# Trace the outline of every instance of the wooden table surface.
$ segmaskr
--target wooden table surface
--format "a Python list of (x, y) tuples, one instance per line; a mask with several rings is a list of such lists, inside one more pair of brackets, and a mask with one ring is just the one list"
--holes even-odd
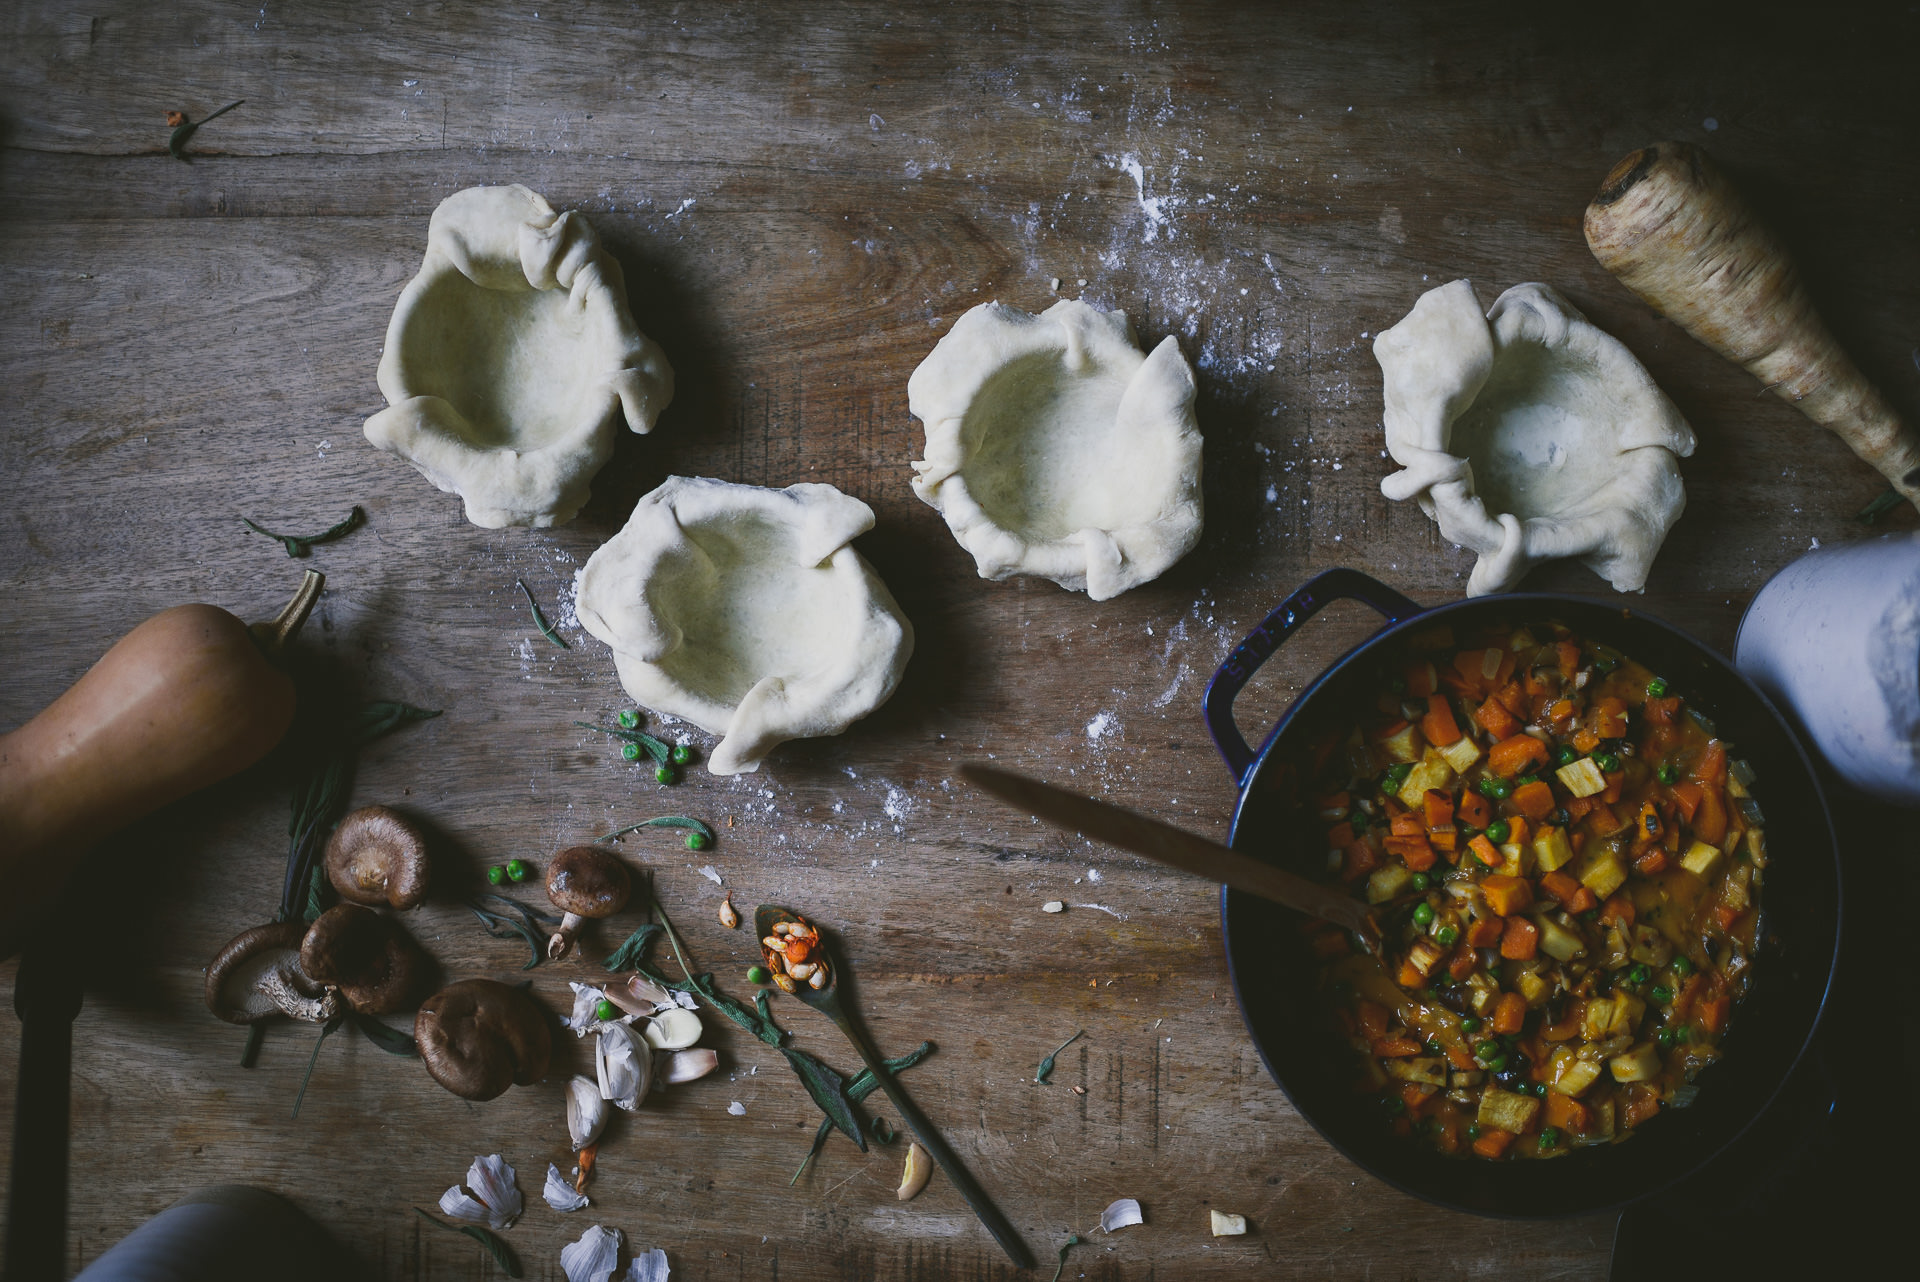
[[(1859, 536), (1851, 516), (1883, 483), (1843, 447), (1630, 297), (1591, 260), (1578, 231), (1583, 204), (1618, 156), (1665, 137), (1707, 145), (1732, 168), (1793, 243), (1832, 322), (1899, 406), (1920, 406), (1914, 13), (1779, 31), (1634, 4), (1531, 30), (1515, 6), (1107, 4), (760, 5), (20, 3), (0, 17), (0, 375), (8, 401), (0, 442), (0, 727), (27, 720), (140, 618), (184, 600), (267, 616), (303, 568), (237, 518), (304, 531), (365, 505), (368, 527), (314, 554), (329, 583), (307, 635), (364, 692), (445, 710), (365, 753), (353, 798), (411, 806), (448, 836), (434, 900), (410, 924), (449, 974), (516, 977), (521, 945), (482, 936), (460, 904), (486, 868), (675, 810), (710, 818), (723, 840), (698, 857), (663, 839), (631, 844), (702, 963), (741, 994), (752, 941), (717, 924), (710, 861), (740, 904), (789, 901), (844, 932), (872, 1028), (888, 1053), (938, 1043), (906, 1082), (1050, 1269), (1055, 1248), (1119, 1196), (1139, 1198), (1148, 1222), (1077, 1248), (1067, 1278), (1605, 1276), (1612, 1218), (1533, 1224), (1473, 1220), (1400, 1195), (1341, 1158), (1291, 1110), (1247, 1041), (1225, 977), (1215, 891), (1007, 814), (956, 781), (957, 764), (984, 756), (1224, 838), (1235, 792), (1197, 717), (1207, 677), (1249, 626), (1314, 571), (1350, 564), (1426, 602), (1458, 598), (1471, 562), (1413, 508), (1384, 500), (1379, 376), (1369, 341), (1431, 287), (1465, 275), (1486, 302), (1514, 282), (1546, 280), (1636, 352), (1697, 430), (1687, 506), (1637, 605), (1725, 647), (1757, 587), (1810, 546)], [(292, 1195), (383, 1277), (495, 1276), (476, 1247), (417, 1218), (480, 1152), (505, 1154), (533, 1206), (509, 1237), (534, 1278), (559, 1278), (558, 1248), (597, 1221), (669, 1253), (676, 1279), (936, 1279), (1016, 1276), (944, 1178), (897, 1204), (900, 1144), (860, 1156), (841, 1138), (788, 1190), (818, 1115), (774, 1052), (708, 1015), (723, 1070), (613, 1123), (585, 1213), (562, 1217), (538, 1201), (544, 1164), (566, 1156), (561, 1083), (591, 1057), (569, 1037), (548, 1082), (472, 1106), (358, 1038), (326, 1043), (299, 1120), (289, 1114), (314, 1034), (281, 1025), (252, 1072), (236, 1065), (244, 1037), (203, 1010), (200, 969), (226, 937), (273, 912), (283, 863), (290, 777), (269, 764), (130, 829), (112, 881), (139, 909), (105, 935), (75, 924), (75, 961), (97, 974), (76, 1030), (70, 1263), (76, 1268), (181, 1194), (211, 1182), (251, 1181)], [(574, 623), (571, 574), (665, 475), (776, 485), (825, 480), (873, 505), (879, 527), (860, 542), (917, 628), (917, 653), (892, 702), (842, 737), (784, 745), (758, 774), (661, 787), (572, 723), (624, 707), (608, 651)], [(636, 318), (670, 355), (679, 391), (653, 435), (624, 438), (579, 519), (551, 531), (473, 529), (454, 500), (363, 440), (386, 323), (438, 202), (463, 187), (513, 181), (587, 213), (626, 267)], [(1147, 343), (1174, 333), (1197, 370), (1206, 456), (1205, 539), (1160, 581), (1101, 604), (1033, 579), (988, 584), (906, 483), (922, 434), (906, 410), (906, 377), (965, 309), (992, 299), (1038, 311), (1063, 296), (1128, 311)], [(1343, 605), (1281, 652), (1241, 702), (1249, 734), (1373, 624)], [(851, 1071), (854, 1056), (824, 1021), (788, 1002), (795, 1043)], [(166, 154), (168, 108), (199, 115), (239, 98), (179, 162)], [(563, 621), (564, 652), (531, 631), (518, 577)], [(535, 969), (533, 991), (557, 1008), (590, 963)], [(1560, 564), (1527, 585), (1612, 596), (1586, 569)], [(1209, 1207), (1246, 1214), (1247, 1237), (1211, 1239)], [(1039, 1058), (1078, 1028), (1050, 1086), (1032, 1082)], [(13, 1037), (0, 1037), (0, 1084), (13, 1082)], [(590, 936), (590, 957), (640, 918)]]

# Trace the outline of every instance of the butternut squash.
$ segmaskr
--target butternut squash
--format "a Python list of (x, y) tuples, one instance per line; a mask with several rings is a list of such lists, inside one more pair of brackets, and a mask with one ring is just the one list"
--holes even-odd
[(29, 722), (0, 738), (0, 958), (17, 951), (40, 909), (59, 891), (84, 855), (108, 836), (160, 807), (238, 772), (261, 758), (284, 736), (292, 722), (296, 700), (294, 683), (270, 658), (302, 625), (325, 579), (310, 570), (295, 597), (275, 620), (251, 628), (229, 612), (207, 604), (180, 605), (153, 616), (122, 637), (80, 680)]

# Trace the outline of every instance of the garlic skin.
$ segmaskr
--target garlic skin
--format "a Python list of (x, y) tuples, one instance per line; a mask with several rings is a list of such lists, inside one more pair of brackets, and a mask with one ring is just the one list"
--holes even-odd
[(497, 1154), (486, 1157), (476, 1156), (467, 1174), (465, 1185), (455, 1185), (444, 1193), (439, 1202), (442, 1212), (453, 1218), (484, 1224), (495, 1230), (508, 1229), (524, 1212), (524, 1201), (516, 1186), (514, 1169)]
[(572, 1148), (578, 1151), (597, 1141), (610, 1115), (606, 1100), (602, 1097), (598, 1081), (581, 1075), (575, 1075), (567, 1084), (567, 1119)]
[(1103, 1212), (1101, 1216), (1100, 1228), (1110, 1234), (1118, 1228), (1143, 1224), (1144, 1220), (1141, 1205), (1136, 1199), (1122, 1198), (1111, 1203)]
[(622, 1238), (619, 1230), (608, 1230), (597, 1224), (590, 1227), (579, 1240), (561, 1249), (561, 1267), (569, 1282), (609, 1282), (617, 1265), (618, 1253)]
[(642, 1254), (636, 1254), (631, 1261), (625, 1282), (668, 1282), (670, 1269), (664, 1250), (656, 1247)]
[[(597, 987), (576, 982), (569, 982), (575, 996), (572, 1013), (565, 1022), (565, 1026), (575, 1032), (576, 1036), (583, 1038), (590, 1032), (598, 1031), (611, 1021), (598, 1019), (597, 1010), (602, 1000), (613, 1000), (608, 993)], [(625, 1015), (620, 1019), (630, 1021), (632, 1015)], [(615, 1007), (621, 1007), (621, 1003), (614, 1001)]]
[(647, 1044), (657, 1050), (675, 1051), (690, 1048), (698, 1042), (703, 1032), (702, 1023), (697, 1013), (677, 1007), (655, 1016), (645, 1027), (644, 1034)]
[(601, 1098), (626, 1111), (635, 1111), (651, 1086), (653, 1056), (627, 1025), (616, 1023), (601, 1027), (596, 1047), (596, 1068)]
[(589, 1199), (575, 1190), (562, 1176), (556, 1165), (550, 1162), (543, 1191), (544, 1198), (550, 1207), (561, 1212), (571, 1212), (589, 1206)]

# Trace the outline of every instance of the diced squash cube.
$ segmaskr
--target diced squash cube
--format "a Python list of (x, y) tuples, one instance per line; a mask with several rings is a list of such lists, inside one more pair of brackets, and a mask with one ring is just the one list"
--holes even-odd
[(1540, 1099), (1531, 1095), (1525, 1095), (1489, 1087), (1482, 1094), (1475, 1121), (1483, 1128), (1493, 1128), (1517, 1134), (1525, 1132), (1531, 1125), (1541, 1106)]
[(1381, 741), (1380, 745), (1392, 761), (1402, 763), (1413, 763), (1419, 761), (1421, 754), (1417, 742), (1417, 728), (1409, 723)]
[(1552, 1091), (1571, 1097), (1578, 1097), (1599, 1079), (1603, 1070), (1598, 1063), (1574, 1057), (1567, 1062), (1562, 1072), (1549, 1086)]
[(1586, 1041), (1599, 1041), (1609, 1035), (1616, 998), (1605, 996), (1589, 998), (1585, 1008), (1582, 1035)]
[(1580, 880), (1597, 898), (1606, 899), (1626, 881), (1627, 872), (1623, 862), (1617, 853), (1603, 846), (1589, 855), (1580, 874)]
[(1482, 754), (1481, 749), (1472, 736), (1464, 736), (1439, 751), (1453, 771), (1462, 775), (1479, 760)]
[(1657, 1049), (1652, 1043), (1642, 1043), (1625, 1053), (1614, 1057), (1607, 1064), (1615, 1080), (1625, 1083), (1647, 1081), (1657, 1076), (1661, 1068), (1661, 1059)]
[(1443, 1057), (1392, 1058), (1381, 1062), (1390, 1077), (1403, 1081), (1444, 1087), (1447, 1083), (1447, 1064)]
[(1712, 872), (1722, 857), (1722, 852), (1717, 846), (1696, 840), (1681, 858), (1681, 866), (1695, 875), (1704, 879)]
[(1603, 772), (1591, 757), (1583, 757), (1556, 770), (1556, 776), (1572, 796), (1582, 798), (1598, 794), (1604, 791), (1607, 785)]
[(1536, 919), (1541, 932), (1539, 947), (1541, 951), (1561, 962), (1567, 962), (1584, 953), (1584, 946), (1579, 936), (1549, 917), (1543, 915)]
[(1429, 747), (1403, 783), (1398, 794), (1400, 801), (1410, 808), (1423, 804), (1425, 792), (1430, 789), (1445, 789), (1454, 777), (1453, 768), (1439, 750)]
[(1633, 928), (1629, 955), (1631, 959), (1657, 968), (1665, 966), (1672, 958), (1673, 946), (1666, 936), (1651, 926), (1640, 924)]
[(1454, 1089), (1464, 1089), (1481, 1084), (1485, 1077), (1484, 1070), (1455, 1070), (1449, 1074), (1449, 1086)]
[(1556, 827), (1548, 827), (1541, 830), (1534, 839), (1532, 845), (1534, 856), (1540, 869), (1547, 872), (1555, 871), (1573, 860), (1573, 852), (1564, 829)]
[(1544, 1003), (1552, 995), (1553, 987), (1535, 971), (1521, 971), (1515, 983), (1528, 1008), (1536, 1007)]
[(1470, 992), (1469, 1003), (1476, 1015), (1484, 1017), (1498, 1001), (1501, 991), (1497, 983), (1484, 971), (1476, 971), (1467, 981)]
[(1391, 863), (1374, 870), (1368, 877), (1367, 890), (1368, 903), (1375, 904), (1385, 902), (1394, 898), (1408, 886), (1413, 875), (1403, 864)]
[(1532, 898), (1531, 885), (1524, 878), (1497, 874), (1487, 876), (1481, 883), (1481, 888), (1490, 907), (1501, 916), (1510, 916), (1528, 905)]
[(1608, 1036), (1630, 1035), (1635, 1032), (1645, 1012), (1646, 1004), (1644, 1000), (1629, 993), (1615, 993), (1612, 1014), (1608, 1029)]

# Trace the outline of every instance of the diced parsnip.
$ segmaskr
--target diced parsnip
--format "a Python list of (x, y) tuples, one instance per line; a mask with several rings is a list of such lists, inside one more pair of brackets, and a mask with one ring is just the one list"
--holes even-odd
[(1655, 928), (1642, 924), (1634, 927), (1629, 955), (1632, 960), (1656, 967), (1665, 966), (1671, 959), (1674, 950), (1671, 942)]
[(1571, 861), (1574, 853), (1563, 828), (1548, 827), (1541, 830), (1532, 843), (1534, 856), (1542, 872), (1555, 871)]
[(1500, 995), (1500, 989), (1497, 983), (1483, 971), (1476, 971), (1467, 981), (1470, 992), (1469, 1002), (1476, 1015), (1485, 1016), (1497, 1002)]
[(1599, 1064), (1576, 1057), (1570, 1057), (1560, 1074), (1551, 1084), (1551, 1090), (1570, 1097), (1578, 1097), (1596, 1082), (1603, 1071)]
[(1474, 736), (1469, 733), (1440, 751), (1442, 756), (1453, 771), (1462, 775), (1482, 757), (1482, 751)]
[(1538, 648), (1539, 643), (1531, 632), (1523, 628), (1514, 632), (1508, 642), (1508, 648), (1520, 656)]
[(1695, 841), (1681, 859), (1681, 866), (1695, 875), (1704, 879), (1711, 873), (1721, 859), (1722, 853), (1718, 847), (1705, 842)]
[(1529, 874), (1531, 862), (1529, 849), (1520, 843), (1508, 842), (1497, 847), (1502, 856), (1502, 863), (1498, 871), (1502, 875), (1518, 878), (1524, 878)]
[(1551, 995), (1554, 987), (1535, 971), (1524, 971), (1518, 977), (1516, 983), (1517, 989), (1529, 1007), (1536, 1007), (1544, 1003)]
[(1741, 799), (1750, 798), (1751, 794), (1735, 775), (1730, 771), (1726, 786), (1728, 794), (1735, 799)]
[(1577, 798), (1583, 798), (1601, 793), (1608, 787), (1603, 773), (1591, 757), (1583, 757), (1556, 770), (1556, 776), (1571, 795)]
[(1388, 1075), (1398, 1080), (1444, 1087), (1447, 1082), (1447, 1061), (1442, 1057), (1414, 1057), (1384, 1060), (1383, 1065)]
[(1432, 973), (1436, 965), (1447, 956), (1447, 951), (1431, 938), (1423, 938), (1415, 941), (1408, 953), (1408, 960), (1423, 976)]
[(1617, 853), (1610, 849), (1603, 847), (1592, 852), (1585, 863), (1583, 871), (1579, 874), (1581, 883), (1592, 891), (1596, 897), (1603, 900), (1612, 894), (1626, 881), (1627, 873), (1623, 862)]
[(1541, 931), (1539, 945), (1541, 951), (1561, 962), (1570, 961), (1584, 952), (1584, 946), (1579, 936), (1543, 913), (1535, 920)]
[(1411, 808), (1423, 803), (1425, 792), (1430, 789), (1445, 789), (1455, 775), (1452, 767), (1439, 750), (1429, 747), (1410, 773), (1397, 794), (1401, 802)]
[(1615, 1080), (1625, 1083), (1645, 1081), (1656, 1077), (1660, 1071), (1661, 1061), (1657, 1048), (1651, 1043), (1642, 1043), (1626, 1053), (1613, 1057), (1609, 1062), (1608, 1067)]
[(1767, 866), (1764, 830), (1758, 827), (1746, 829), (1745, 840), (1749, 858), (1755, 867), (1763, 869)]
[(1394, 734), (1381, 741), (1380, 745), (1392, 761), (1402, 763), (1413, 763), (1419, 761), (1421, 754), (1417, 744), (1417, 728), (1410, 723)]
[(1531, 1095), (1524, 1095), (1489, 1087), (1482, 1094), (1476, 1118), (1479, 1125), (1519, 1134), (1527, 1130), (1541, 1106), (1540, 1099)]
[(1612, 1015), (1608, 1031), (1608, 1036), (1630, 1036), (1635, 1032), (1645, 1012), (1645, 1000), (1628, 993), (1615, 993)]
[(1744, 912), (1751, 904), (1750, 884), (1751, 870), (1743, 866), (1735, 868), (1722, 885), (1721, 902), (1736, 912)]
[(1462, 1089), (1478, 1085), (1484, 1080), (1485, 1074), (1483, 1070), (1473, 1070), (1463, 1071), (1455, 1070), (1449, 1074), (1450, 1087), (1454, 1089)]
[(1367, 886), (1368, 903), (1377, 904), (1393, 899), (1408, 885), (1413, 874), (1402, 864), (1392, 863), (1377, 869), (1369, 875)]
[(1617, 1114), (1616, 1101), (1610, 1097), (1591, 1106), (1591, 1116), (1587, 1136), (1596, 1139), (1611, 1139), (1615, 1133), (1617, 1124)]
[(1602, 996), (1590, 998), (1585, 1009), (1582, 1036), (1586, 1041), (1595, 1041), (1607, 1036), (1612, 1020), (1616, 998)]

